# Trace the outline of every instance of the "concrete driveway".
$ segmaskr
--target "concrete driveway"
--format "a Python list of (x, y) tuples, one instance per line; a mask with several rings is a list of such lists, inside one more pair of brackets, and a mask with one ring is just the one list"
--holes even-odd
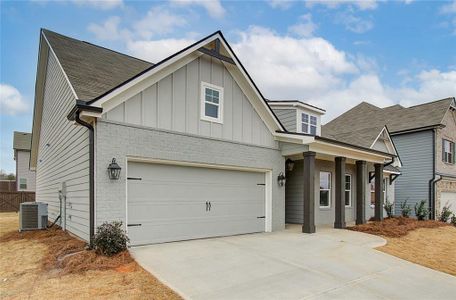
[(285, 231), (170, 243), (139, 247), (130, 250), (137, 261), (146, 269), (185, 298), (190, 299), (455, 299), (456, 291), (456, 277), (432, 270), (394, 257), (372, 249), (386, 242), (381, 238), (365, 234), (345, 230), (323, 229), (312, 235), (298, 233), (299, 227), (292, 226)]

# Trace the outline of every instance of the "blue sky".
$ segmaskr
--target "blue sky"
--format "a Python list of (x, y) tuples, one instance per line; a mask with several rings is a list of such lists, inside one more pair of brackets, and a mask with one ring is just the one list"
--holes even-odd
[(133, 2), (118, 0), (107, 1), (69, 0), (65, 1), (1, 1), (0, 104), (0, 131), (1, 141), (0, 168), (9, 172), (14, 171), (12, 144), (12, 130), (31, 132), (31, 128), (39, 34), (39, 29), (44, 28), (107, 47), (155, 62), (184, 47), (195, 40), (220, 29), (224, 34), (266, 97), (277, 99), (300, 99), (327, 109), (326, 121), (364, 100), (380, 106), (400, 103), (407, 106), (456, 95), (456, 1), (322, 1), (261, 1), (249, 2), (199, 1)]

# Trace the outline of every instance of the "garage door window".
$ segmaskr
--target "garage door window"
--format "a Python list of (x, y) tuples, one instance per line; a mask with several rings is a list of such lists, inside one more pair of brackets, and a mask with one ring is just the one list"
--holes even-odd
[(329, 208), (330, 206), (331, 186), (331, 173), (327, 172), (320, 172), (320, 208)]
[(222, 120), (223, 110), (223, 88), (218, 86), (203, 82), (202, 81), (201, 96), (202, 94), (201, 103), (201, 119), (207, 121), (222, 123), (223, 119)]

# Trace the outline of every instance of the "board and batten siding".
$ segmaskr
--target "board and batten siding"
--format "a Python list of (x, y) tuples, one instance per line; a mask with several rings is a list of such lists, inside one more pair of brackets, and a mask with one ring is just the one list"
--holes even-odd
[[(104, 119), (131, 124), (173, 131), (237, 142), (262, 146), (277, 148), (278, 144), (239, 86), (225, 67), (218, 60), (205, 56), (201, 56), (109, 111), (103, 114)], [(207, 82), (224, 88), (223, 111), (223, 124), (205, 121), (200, 119), (201, 101), (201, 82)]]
[(293, 132), (297, 132), (297, 113), (296, 109), (282, 109), (272, 108), (273, 111), (287, 131)]
[(85, 127), (77, 126), (72, 122), (68, 121), (66, 116), (75, 104), (75, 99), (60, 67), (54, 55), (49, 53), (44, 91), (43, 111), (36, 174), (36, 200), (48, 203), (49, 220), (53, 221), (58, 217), (60, 208), (58, 191), (62, 189), (62, 184), (66, 183), (66, 229), (83, 239), (88, 240), (89, 234), (89, 148), (88, 131)]
[(412, 209), (412, 214), (414, 214), (413, 209), (416, 203), (425, 200), (427, 206), (429, 202), (429, 180), (433, 178), (433, 130), (429, 130), (420, 132), (391, 136), (394, 142), (402, 162), (401, 174), (395, 181), (395, 213), (400, 215), (401, 211), (400, 205), (406, 200)]

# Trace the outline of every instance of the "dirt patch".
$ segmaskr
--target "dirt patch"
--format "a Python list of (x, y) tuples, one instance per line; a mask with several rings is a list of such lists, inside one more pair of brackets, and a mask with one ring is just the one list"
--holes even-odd
[(378, 250), (421, 265), (456, 276), (456, 227), (452, 226), (445, 226), (437, 228), (420, 228), (410, 232), (406, 235), (399, 238), (392, 238), (386, 237), (387, 241), (387, 245), (377, 248)]
[(421, 228), (433, 228), (449, 226), (449, 224), (444, 223), (437, 221), (431, 220), (419, 221), (412, 218), (397, 217), (393, 218), (387, 218), (382, 221), (375, 221), (364, 224), (348, 227), (347, 229), (371, 234), (378, 235), (385, 237), (401, 237), (406, 235), (411, 231)]
[(112, 257), (101, 256), (92, 251), (85, 250), (85, 243), (56, 228), (42, 231), (34, 231), (18, 232), (18, 217), (16, 213), (0, 213), (0, 246), (1, 250), (0, 261), (0, 299), (21, 299), (25, 298), (38, 299), (49, 299), (74, 298), (76, 294), (78, 298), (88, 298), (93, 297), (110, 299), (114, 298), (131, 299), (181, 299), (178, 295), (140, 267), (126, 251)]

